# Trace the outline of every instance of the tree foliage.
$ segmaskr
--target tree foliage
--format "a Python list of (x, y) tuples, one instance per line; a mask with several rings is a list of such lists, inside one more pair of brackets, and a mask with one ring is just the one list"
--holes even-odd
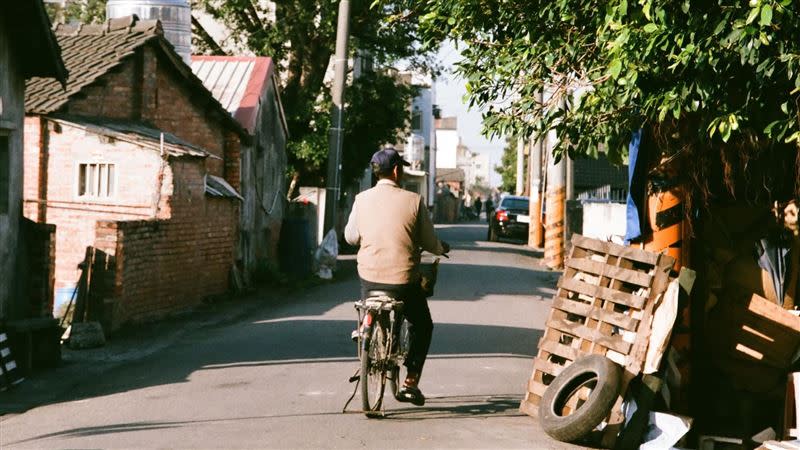
[(105, 11), (107, 0), (68, 0), (62, 5), (58, 3), (46, 3), (45, 5), (52, 22), (71, 22), (75, 21), (83, 23), (92, 24), (100, 23), (105, 20)]
[[(343, 157), (342, 162), (342, 180), (351, 181), (359, 178), (368, 164), (370, 157), (381, 144), (396, 141), (398, 130), (408, 125), (408, 105), (416, 90), (413, 86), (398, 83), (395, 77), (390, 74), (377, 72), (368, 72), (353, 81), (346, 91), (345, 96), (346, 113)], [(326, 174), (328, 146), (328, 133), (331, 117), (329, 112), (332, 105), (330, 95), (326, 94), (322, 101), (317, 102), (310, 120), (311, 130), (301, 138), (292, 140), (288, 146), (288, 153), (293, 156), (290, 170), (302, 173), (307, 183), (322, 184)]]
[(501, 176), (501, 184), (499, 188), (501, 192), (515, 192), (516, 188), (517, 162), (517, 140), (512, 138), (507, 138), (506, 142), (500, 162), (500, 164), (493, 169)]
[[(327, 0), (296, 0), (275, 2), (274, 9), (271, 3), (254, 0), (198, 0), (198, 4), (212, 16), (233, 31), (231, 38), (235, 43), (258, 55), (271, 56), (282, 65), (282, 97), (291, 139), (289, 161), (307, 183), (321, 183), (324, 178), (324, 163), (327, 157), (329, 120), (326, 116), (329, 103), (328, 87), (324, 82), (328, 65), (335, 48), (338, 2)], [(399, 108), (399, 102), (408, 100), (410, 91), (391, 76), (371, 74), (348, 87), (348, 106), (345, 117), (347, 130), (344, 142), (343, 164), (346, 182), (352, 174), (360, 174), (370, 158), (361, 156), (375, 151), (379, 143), (395, 141), (397, 133), (406, 127), (409, 113)], [(413, 67), (432, 68), (431, 51), (422, 51), (417, 42), (419, 38), (418, 24), (413, 21), (389, 19), (405, 15), (407, 8), (405, 0), (393, 1), (373, 7), (371, 0), (351, 0), (350, 50), (369, 55), (377, 68), (386, 67), (401, 59), (408, 61)], [(212, 50), (215, 43), (209, 43)]]
[[(558, 157), (566, 150), (575, 155), (595, 155), (604, 146), (612, 160), (622, 159), (632, 131), (643, 127), (664, 138), (664, 146), (676, 152), (687, 146), (710, 148), (714, 144), (723, 147), (734, 142), (753, 151), (766, 147), (796, 142), (800, 138), (798, 90), (800, 86), (800, 20), (797, 3), (790, 0), (704, 0), (473, 0), (454, 2), (447, 0), (421, 0), (416, 10), (427, 38), (435, 41), (446, 36), (464, 43), (459, 72), (467, 81), (469, 104), (485, 107), (484, 130), (493, 135), (537, 134), (554, 127), (561, 143), (554, 151)], [(567, 113), (557, 106), (565, 100), (568, 104)], [(547, 94), (544, 103), (536, 95), (543, 90)], [(581, 93), (577, 101), (571, 93)]]

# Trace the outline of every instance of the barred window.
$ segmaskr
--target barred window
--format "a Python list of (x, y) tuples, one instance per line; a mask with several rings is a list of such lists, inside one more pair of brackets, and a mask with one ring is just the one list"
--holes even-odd
[(89, 164), (79, 164), (78, 185), (78, 197), (84, 197), (106, 198), (113, 196), (115, 192), (115, 165), (103, 163), (93, 163)]

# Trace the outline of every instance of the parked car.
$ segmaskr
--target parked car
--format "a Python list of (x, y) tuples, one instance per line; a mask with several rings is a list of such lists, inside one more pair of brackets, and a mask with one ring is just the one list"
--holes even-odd
[(501, 199), (495, 211), (490, 215), (487, 240), (492, 241), (497, 241), (499, 237), (519, 239), (527, 239), (530, 220), (529, 211), (529, 198), (524, 196), (506, 196)]

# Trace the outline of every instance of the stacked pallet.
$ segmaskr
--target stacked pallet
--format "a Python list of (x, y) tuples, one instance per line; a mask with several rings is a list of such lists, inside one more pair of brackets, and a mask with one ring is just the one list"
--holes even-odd
[[(669, 256), (574, 235), (572, 239), (572, 249), (565, 266), (539, 348), (525, 398), (520, 407), (521, 411), (535, 417), (538, 415), (539, 403), (547, 387), (555, 377), (580, 356), (590, 354), (602, 354), (624, 367), (623, 384), (620, 395), (607, 420), (603, 442), (610, 447), (623, 421), (621, 405), (629, 382), (641, 372), (648, 346), (653, 310), (659, 298), (665, 291), (670, 280), (670, 272), (675, 260)], [(565, 406), (574, 410), (588, 394), (577, 395)]]

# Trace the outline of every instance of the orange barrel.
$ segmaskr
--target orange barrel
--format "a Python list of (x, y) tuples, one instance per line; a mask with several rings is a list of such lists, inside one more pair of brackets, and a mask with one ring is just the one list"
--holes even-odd
[[(644, 249), (655, 252), (668, 254), (676, 259), (673, 269), (678, 272), (682, 266), (690, 266), (689, 242), (690, 238), (686, 215), (684, 209), (684, 191), (676, 186), (671, 188), (649, 194), (647, 204), (647, 217), (652, 233), (644, 240)], [(681, 384), (678, 390), (672, 392), (671, 405), (676, 412), (688, 413), (688, 391), (691, 369), (689, 365), (691, 348), (690, 342), (690, 309), (688, 303), (681, 305), (681, 310), (674, 326), (671, 344), (677, 355), (675, 362), (681, 377)]]

